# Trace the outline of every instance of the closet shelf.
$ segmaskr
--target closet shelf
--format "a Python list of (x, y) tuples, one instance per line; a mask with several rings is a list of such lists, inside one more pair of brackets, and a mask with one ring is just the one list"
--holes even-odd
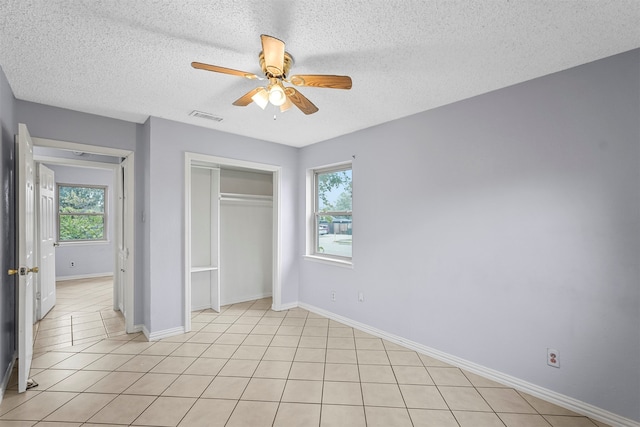
[(218, 267), (214, 266), (198, 266), (196, 267), (191, 267), (191, 273), (203, 272), (208, 271), (214, 271), (218, 270)]
[(273, 198), (272, 196), (256, 195), (247, 194), (231, 193), (220, 193), (220, 201), (223, 202), (248, 203), (253, 204), (268, 204), (272, 203)]

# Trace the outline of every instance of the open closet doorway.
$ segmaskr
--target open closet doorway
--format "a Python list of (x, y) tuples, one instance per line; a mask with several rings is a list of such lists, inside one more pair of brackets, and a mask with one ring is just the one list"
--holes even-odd
[[(94, 310), (101, 319), (88, 320), (92, 317), (86, 315), (87, 325), (78, 328), (90, 328), (93, 321), (97, 326), (104, 315), (112, 321), (103, 322), (106, 332), (109, 323), (114, 324), (110, 332), (136, 332), (134, 325), (133, 298), (134, 275), (133, 180), (133, 153), (129, 151), (39, 138), (33, 138), (36, 162), (57, 173), (55, 197), (55, 242), (58, 253), (57, 266), (53, 274), (58, 280), (58, 294), (56, 311), (64, 311), (64, 306), (83, 314)], [(86, 222), (101, 223), (103, 236), (91, 236), (96, 240), (90, 243), (79, 241), (61, 240), (58, 199), (60, 188), (92, 192), (92, 197), (103, 197), (104, 217), (95, 214), (95, 209), (87, 209)], [(38, 297), (42, 298), (42, 294), (36, 294), (35, 308), (41, 306)], [(87, 332), (76, 334), (76, 338), (92, 335)], [(41, 318), (46, 314), (46, 305), (41, 311)], [(68, 220), (77, 220), (82, 214)]]
[(185, 267), (184, 318), (185, 332), (191, 331), (191, 311), (209, 308), (219, 312), (221, 306), (268, 297), (272, 298), (272, 307), (278, 311), (280, 304), (280, 257), (279, 253), (280, 217), (279, 191), (280, 187), (280, 167), (276, 166), (191, 153), (185, 153)]

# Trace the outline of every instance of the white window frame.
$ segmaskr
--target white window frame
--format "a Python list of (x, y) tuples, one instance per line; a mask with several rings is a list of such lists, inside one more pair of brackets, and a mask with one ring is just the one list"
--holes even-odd
[[(317, 251), (317, 243), (319, 240), (319, 218), (323, 216), (349, 216), (353, 219), (353, 210), (349, 211), (337, 211), (319, 212), (318, 202), (319, 198), (318, 189), (318, 175), (321, 174), (351, 170), (353, 181), (353, 166), (352, 162), (347, 162), (310, 169), (308, 171), (308, 196), (307, 200), (308, 222), (307, 238), (308, 240), (306, 259), (311, 260), (351, 267), (353, 264), (353, 243), (352, 246), (352, 253), (350, 257), (323, 253)], [(353, 227), (351, 235), (353, 240)]]
[[(57, 238), (58, 243), (65, 245), (69, 244), (70, 245), (86, 243), (93, 243), (108, 242), (108, 186), (104, 185), (75, 184), (57, 183), (56, 203), (57, 227)], [(70, 213), (60, 214), (60, 187), (68, 187), (85, 188), (102, 189), (104, 192), (104, 211), (102, 214), (94, 213)], [(93, 216), (97, 216), (101, 215), (103, 218), (103, 239), (85, 239), (61, 240), (60, 235), (60, 223), (61, 215), (70, 215), (77, 216), (82, 215)]]

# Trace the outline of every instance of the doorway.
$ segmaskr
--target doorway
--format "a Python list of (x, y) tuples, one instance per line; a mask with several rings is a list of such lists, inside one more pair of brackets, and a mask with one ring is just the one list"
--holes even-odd
[(113, 276), (56, 281), (57, 301), (55, 307), (42, 319), (34, 325), (34, 357), (45, 352), (69, 346), (91, 343), (107, 338), (112, 338), (125, 334), (125, 323), (121, 311), (113, 311)]
[[(266, 244), (271, 246), (270, 250), (271, 292), (274, 310), (280, 310), (281, 304), (280, 259), (280, 178), (281, 168), (278, 166), (238, 160), (193, 153), (185, 153), (185, 213), (184, 218), (185, 222), (184, 247), (185, 258), (184, 319), (184, 331), (188, 333), (191, 329), (192, 294), (193, 276), (194, 272), (201, 275), (201, 272), (193, 268), (195, 259), (192, 250), (192, 228), (197, 225), (192, 224), (192, 208), (193, 180), (192, 170), (204, 168), (217, 171), (218, 178), (220, 169), (239, 170), (266, 175), (270, 176), (270, 186), (272, 193), (268, 202), (271, 226), (270, 231), (270, 237)], [(218, 266), (218, 258), (210, 260), (210, 266), (215, 267), (215, 277), (212, 273), (210, 295), (212, 301), (220, 301), (220, 287), (225, 285), (219, 281), (221, 276)], [(213, 193), (211, 206), (219, 205), (226, 198), (218, 191)], [(207, 243), (215, 249), (220, 242)], [(217, 230), (220, 217), (213, 219)], [(250, 201), (255, 204), (257, 199)], [(214, 178), (217, 174), (211, 174)], [(257, 202), (262, 204), (262, 200)]]
[(134, 209), (134, 153), (130, 151), (40, 138), (33, 138), (34, 146), (38, 153), (34, 159), (40, 163), (52, 165), (64, 165), (79, 168), (96, 168), (111, 169), (112, 173), (113, 200), (112, 245), (110, 251), (103, 256), (113, 261), (111, 282), (112, 306), (114, 310), (120, 310), (124, 316), (125, 331), (128, 333), (139, 332), (134, 325), (134, 221), (133, 215)]

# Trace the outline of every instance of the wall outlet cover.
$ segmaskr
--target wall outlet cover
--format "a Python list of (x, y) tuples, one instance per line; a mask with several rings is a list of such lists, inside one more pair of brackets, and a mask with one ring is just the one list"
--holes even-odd
[(551, 348), (547, 348), (547, 363), (548, 365), (556, 368), (560, 368), (559, 354), (557, 350)]

